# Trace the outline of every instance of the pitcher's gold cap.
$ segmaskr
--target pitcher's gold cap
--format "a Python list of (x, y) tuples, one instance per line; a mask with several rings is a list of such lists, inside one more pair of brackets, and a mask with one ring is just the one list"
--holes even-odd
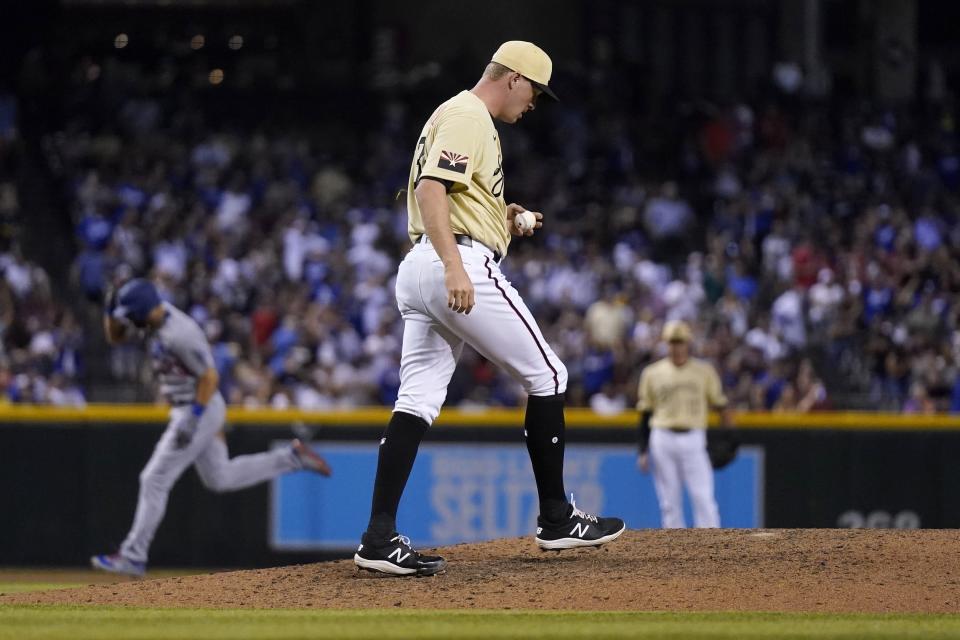
[(492, 61), (500, 64), (524, 76), (544, 93), (557, 101), (558, 99), (554, 92), (549, 88), (548, 84), (552, 74), (552, 62), (549, 56), (541, 49), (532, 43), (524, 41), (509, 41), (502, 44), (492, 57)]
[(692, 338), (692, 331), (687, 323), (678, 320), (669, 321), (664, 325), (662, 333), (662, 339), (666, 342), (690, 342)]

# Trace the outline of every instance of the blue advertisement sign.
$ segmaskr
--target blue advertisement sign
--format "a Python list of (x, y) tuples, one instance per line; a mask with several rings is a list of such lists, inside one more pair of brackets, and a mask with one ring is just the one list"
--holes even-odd
[[(534, 532), (538, 508), (536, 487), (527, 451), (523, 444), (429, 443), (421, 446), (398, 512), (398, 526), (417, 546), (426, 547), (530, 535)], [(367, 524), (377, 459), (377, 442), (369, 443), (326, 443), (317, 448), (335, 470), (330, 480), (306, 471), (280, 476), (272, 482), (270, 546), (278, 550), (322, 550), (355, 548)], [(652, 477), (636, 470), (636, 449), (628, 445), (567, 444), (565, 456), (565, 485), (581, 509), (590, 513), (622, 517), (629, 528), (653, 528), (661, 526)], [(763, 527), (763, 450), (756, 447), (742, 447), (735, 462), (715, 474), (716, 492), (723, 527)], [(686, 521), (693, 522), (689, 502), (685, 499)]]

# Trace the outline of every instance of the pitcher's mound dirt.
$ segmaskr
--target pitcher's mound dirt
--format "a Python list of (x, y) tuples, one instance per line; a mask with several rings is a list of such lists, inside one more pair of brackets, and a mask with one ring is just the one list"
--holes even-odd
[(450, 563), (446, 574), (428, 578), (391, 578), (358, 571), (351, 561), (344, 561), (92, 586), (69, 590), (0, 596), (0, 604), (26, 603), (104, 604), (161, 607), (270, 608), (433, 608), (659, 610), (828, 611), (837, 612), (960, 612), (960, 532), (941, 530), (817, 530), (631, 530), (605, 548), (543, 553), (536, 548), (531, 538), (499, 540), (487, 543), (451, 546), (440, 550)]

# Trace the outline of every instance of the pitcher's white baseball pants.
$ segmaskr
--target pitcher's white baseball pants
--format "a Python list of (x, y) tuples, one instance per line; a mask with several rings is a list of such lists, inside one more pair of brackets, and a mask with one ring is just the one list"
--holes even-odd
[(549, 396), (566, 392), (567, 370), (546, 342), (535, 320), (518, 293), (504, 276), (490, 249), (477, 242), (471, 247), (458, 245), (465, 269), (475, 288), (476, 305), (469, 314), (457, 313), (448, 308), (444, 266), (428, 239), (414, 245), (399, 267), (396, 285), (397, 301), (404, 323), (400, 377), (401, 383), (395, 410), (416, 415), (430, 424), (435, 420), (445, 399), (447, 388), (465, 342), (490, 361), (506, 371), (523, 386), (528, 395)]

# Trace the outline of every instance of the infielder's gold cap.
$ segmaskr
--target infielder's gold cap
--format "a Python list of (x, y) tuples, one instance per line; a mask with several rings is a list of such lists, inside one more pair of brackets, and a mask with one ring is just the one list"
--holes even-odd
[(502, 44), (492, 57), (492, 61), (500, 64), (524, 76), (544, 93), (555, 100), (559, 100), (548, 84), (552, 74), (552, 62), (550, 58), (542, 49), (530, 42), (522, 41), (509, 41)]
[(675, 320), (666, 322), (663, 328), (662, 335), (662, 339), (666, 342), (690, 342), (692, 338), (692, 332), (688, 324), (682, 321)]

